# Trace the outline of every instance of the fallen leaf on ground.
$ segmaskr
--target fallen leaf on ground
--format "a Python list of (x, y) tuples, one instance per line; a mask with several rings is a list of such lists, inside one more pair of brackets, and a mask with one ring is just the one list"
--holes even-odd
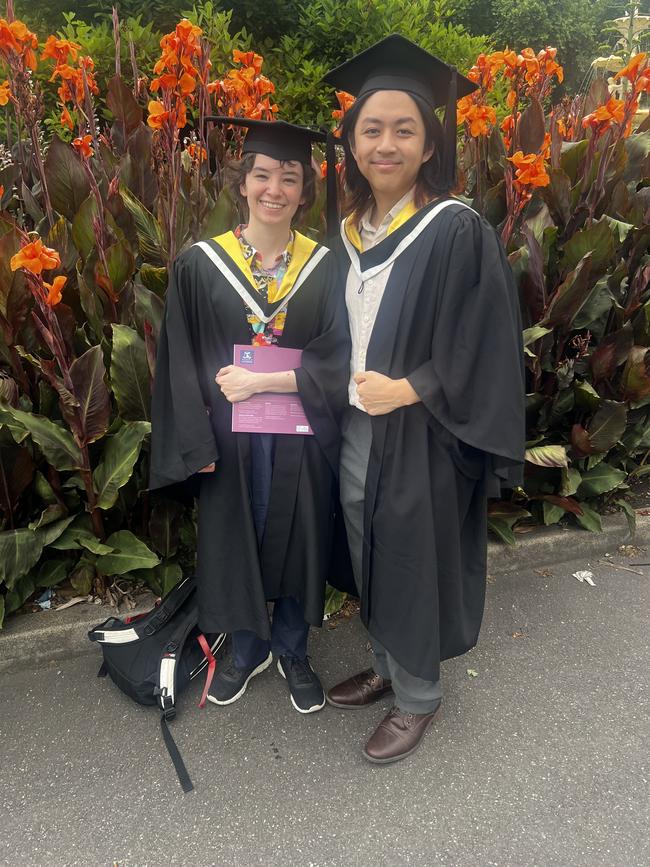
[(468, 668), (467, 671), (468, 676), (473, 678), (478, 677), (478, 673), (475, 669)]
[(549, 578), (553, 577), (553, 573), (548, 569), (546, 568), (542, 568), (544, 569), (535, 569), (534, 571), (541, 576), (547, 578)]
[(511, 634), (511, 638), (516, 639), (521, 638), (526, 636), (527, 633), (524, 631), (516, 631)]
[(575, 578), (582, 583), (583, 582), (593, 587), (595, 586), (593, 579), (593, 573), (589, 571), (577, 571), (579, 572), (572, 573)]

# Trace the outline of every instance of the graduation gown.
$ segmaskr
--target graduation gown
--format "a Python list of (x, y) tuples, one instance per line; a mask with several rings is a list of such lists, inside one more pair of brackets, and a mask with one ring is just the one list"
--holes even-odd
[[(266, 600), (292, 595), (301, 603), (306, 621), (316, 626), (322, 623), (325, 585), (330, 561), (339, 442), (339, 420), (346, 403), (350, 345), (344, 298), (337, 281), (334, 259), (328, 249), (295, 232), (292, 260), (282, 282), (282, 298), (265, 300), (257, 291), (250, 268), (232, 231), (217, 238), (196, 244), (177, 258), (170, 275), (164, 320), (158, 348), (152, 403), (151, 490), (185, 481), (214, 460), (216, 471), (195, 476), (199, 483), (197, 575), (200, 627), (207, 632), (252, 630), (264, 639), (270, 636)], [(264, 322), (285, 308), (286, 322), (278, 345), (302, 349), (302, 366), (296, 370), (297, 388), (314, 435), (277, 435), (268, 514), (262, 544), (258, 545), (251, 506), (250, 434), (231, 432), (232, 407), (213, 380), (218, 369), (233, 363), (233, 345), (250, 343), (246, 305)]]
[(514, 281), (502, 246), (492, 227), (475, 212), (456, 201), (440, 211), (433, 202), (404, 221), (379, 244), (362, 253), (357, 232), (344, 221), (337, 254), (343, 264), (344, 284), (350, 267), (366, 279), (393, 263), (368, 346), (365, 367), (393, 378), (406, 377), (422, 401), (372, 419), (372, 444), (366, 479), (361, 617), (371, 633), (408, 672), (428, 680), (438, 680), (440, 660), (464, 653), (477, 642), (484, 607), (487, 540), (486, 497), (499, 495), (501, 486), (520, 484), (525, 442), (523, 353), (520, 316)]

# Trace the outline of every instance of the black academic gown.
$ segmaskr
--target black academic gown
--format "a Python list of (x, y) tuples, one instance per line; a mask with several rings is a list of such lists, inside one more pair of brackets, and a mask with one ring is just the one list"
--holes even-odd
[(372, 444), (366, 480), (363, 567), (362, 618), (371, 633), (409, 673), (430, 680), (438, 680), (440, 660), (462, 654), (476, 644), (484, 607), (487, 539), (486, 497), (499, 495), (501, 485), (520, 484), (525, 441), (523, 358), (520, 316), (514, 281), (502, 247), (492, 227), (473, 211), (454, 202), (422, 229), (435, 204), (425, 207), (368, 252), (359, 254), (348, 240), (339, 242), (337, 253), (343, 263), (343, 281), (354, 259), (367, 277), (384, 262), (394, 260), (367, 351), (366, 368), (394, 378), (407, 377), (422, 402), (372, 419)]
[[(317, 244), (299, 263), (295, 254), (284, 281), (291, 280), (293, 289), (288, 301), (265, 305), (236, 253), (233, 233), (221, 236), (232, 256), (214, 240), (195, 245), (176, 259), (170, 276), (164, 321), (159, 343), (153, 391), (150, 489), (157, 489), (188, 479), (213, 461), (217, 471), (196, 476), (200, 484), (197, 565), (200, 626), (205, 632), (252, 630), (265, 639), (270, 636), (266, 600), (285, 596), (298, 598), (308, 623), (319, 626), (322, 621), (325, 585), (329, 567), (339, 446), (339, 420), (346, 403), (349, 372), (349, 336), (343, 295), (337, 281), (332, 253)], [(244, 298), (252, 299), (268, 317), (287, 303), (285, 326), (278, 345), (303, 350), (301, 368), (296, 370), (298, 391), (315, 436), (276, 435), (270, 505), (262, 543), (259, 547), (250, 504), (250, 434), (231, 432), (232, 407), (213, 380), (218, 369), (233, 362), (233, 345), (250, 343)], [(312, 242), (296, 234), (298, 246), (309, 251)]]

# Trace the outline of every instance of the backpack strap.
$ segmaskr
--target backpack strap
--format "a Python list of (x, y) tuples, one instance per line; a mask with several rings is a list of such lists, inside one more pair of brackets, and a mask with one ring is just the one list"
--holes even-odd
[(196, 605), (192, 605), (186, 615), (181, 620), (164, 649), (160, 660), (158, 678), (158, 686), (154, 689), (154, 693), (157, 697), (161, 710), (161, 730), (168, 753), (171, 759), (184, 792), (190, 792), (193, 788), (192, 782), (179, 750), (168, 727), (168, 721), (174, 718), (176, 714), (175, 706), (177, 662), (182, 653), (185, 642), (192, 629), (196, 626), (198, 618), (198, 610)]
[(166, 624), (196, 588), (196, 579), (192, 576), (188, 576), (172, 589), (159, 605), (153, 609), (138, 621), (131, 621), (132, 625), (126, 626), (124, 622), (112, 616), (88, 632), (88, 639), (103, 644), (124, 644), (133, 642), (154, 634)]
[(201, 633), (196, 637), (207, 660), (207, 674), (199, 705), (201, 709), (205, 706), (208, 692), (211, 685), (215, 670), (216, 662), (213, 652), (205, 636)]

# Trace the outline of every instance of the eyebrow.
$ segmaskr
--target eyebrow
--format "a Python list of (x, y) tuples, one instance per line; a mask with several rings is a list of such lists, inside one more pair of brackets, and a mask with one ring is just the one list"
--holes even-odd
[[(397, 125), (410, 122), (412, 123), (416, 123), (416, 119), (411, 116), (406, 116), (401, 118), (396, 119), (393, 123)], [(382, 124), (386, 122), (383, 119), (371, 117), (366, 117), (361, 119), (366, 123), (371, 123)]]

